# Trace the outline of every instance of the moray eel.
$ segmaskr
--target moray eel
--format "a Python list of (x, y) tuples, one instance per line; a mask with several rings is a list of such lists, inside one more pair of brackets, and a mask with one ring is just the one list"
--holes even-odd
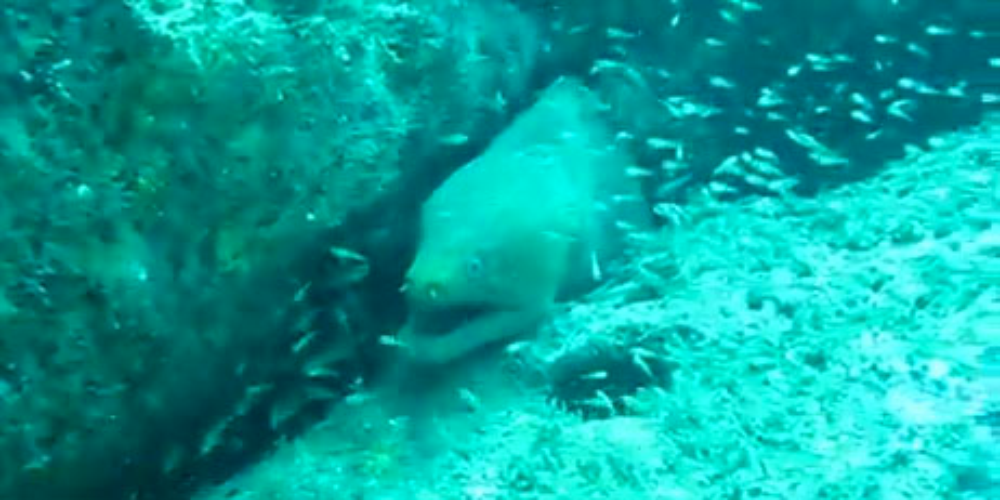
[[(595, 284), (596, 266), (622, 249), (618, 220), (623, 212), (609, 207), (610, 194), (628, 194), (638, 201), (638, 189), (625, 174), (629, 158), (619, 151), (599, 115), (600, 103), (580, 81), (564, 78), (546, 88), (533, 106), (520, 114), (479, 156), (454, 172), (422, 205), (419, 244), (403, 286), (410, 316), (396, 338), (417, 362), (446, 363), (461, 358), (482, 347), (508, 340), (537, 326), (558, 299)], [(633, 211), (632, 223), (642, 218), (642, 209)]]

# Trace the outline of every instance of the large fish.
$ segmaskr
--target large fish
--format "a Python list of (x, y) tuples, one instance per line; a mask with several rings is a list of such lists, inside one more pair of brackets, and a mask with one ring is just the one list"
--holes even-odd
[[(557, 300), (590, 287), (599, 277), (599, 267), (625, 249), (622, 228), (644, 225), (647, 214), (634, 181), (625, 174), (629, 166), (628, 156), (618, 150), (600, 115), (599, 100), (580, 81), (564, 78), (544, 90), (535, 105), (524, 112), (475, 159), (459, 169), (434, 192), (422, 207), (420, 240), (417, 253), (407, 273), (404, 288), (410, 315), (398, 338), (416, 361), (444, 364), (485, 346), (511, 339), (536, 327)], [(632, 206), (612, 203), (611, 198), (633, 200)]]

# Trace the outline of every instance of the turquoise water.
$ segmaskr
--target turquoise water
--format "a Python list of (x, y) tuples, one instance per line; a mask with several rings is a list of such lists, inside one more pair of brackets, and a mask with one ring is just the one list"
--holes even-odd
[(1000, 4), (989, 0), (371, 0), (266, 1), (12, 0), (0, 8), (0, 342), (0, 500), (229, 499), (985, 499), (999, 496), (1000, 263)]

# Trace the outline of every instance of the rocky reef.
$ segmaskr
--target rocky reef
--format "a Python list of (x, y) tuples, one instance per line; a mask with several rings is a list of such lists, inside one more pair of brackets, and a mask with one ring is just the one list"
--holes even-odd
[[(0, 13), (0, 287), (0, 498), (103, 499), (262, 498), (387, 498), (770, 497), (988, 498), (996, 494), (996, 340), (988, 326), (996, 322), (998, 165), (993, 43), (998, 10), (981, 0), (730, 1), (400, 0), (114, 0), (9, 1)], [(399, 360), (392, 338), (407, 314), (399, 289), (416, 244), (418, 208), (443, 179), (477, 155), (557, 77), (577, 77), (600, 97), (616, 143), (636, 158), (625, 174), (642, 184), (641, 202), (660, 219), (655, 231), (634, 231), (634, 257), (589, 293), (562, 303), (536, 336), (418, 379), (428, 387), (402, 411), (380, 383)]]

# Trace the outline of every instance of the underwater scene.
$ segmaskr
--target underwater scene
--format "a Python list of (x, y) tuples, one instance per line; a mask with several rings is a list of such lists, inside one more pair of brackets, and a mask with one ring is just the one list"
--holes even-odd
[(1000, 498), (1000, 0), (4, 0), (0, 13), (0, 500), (983, 500)]

